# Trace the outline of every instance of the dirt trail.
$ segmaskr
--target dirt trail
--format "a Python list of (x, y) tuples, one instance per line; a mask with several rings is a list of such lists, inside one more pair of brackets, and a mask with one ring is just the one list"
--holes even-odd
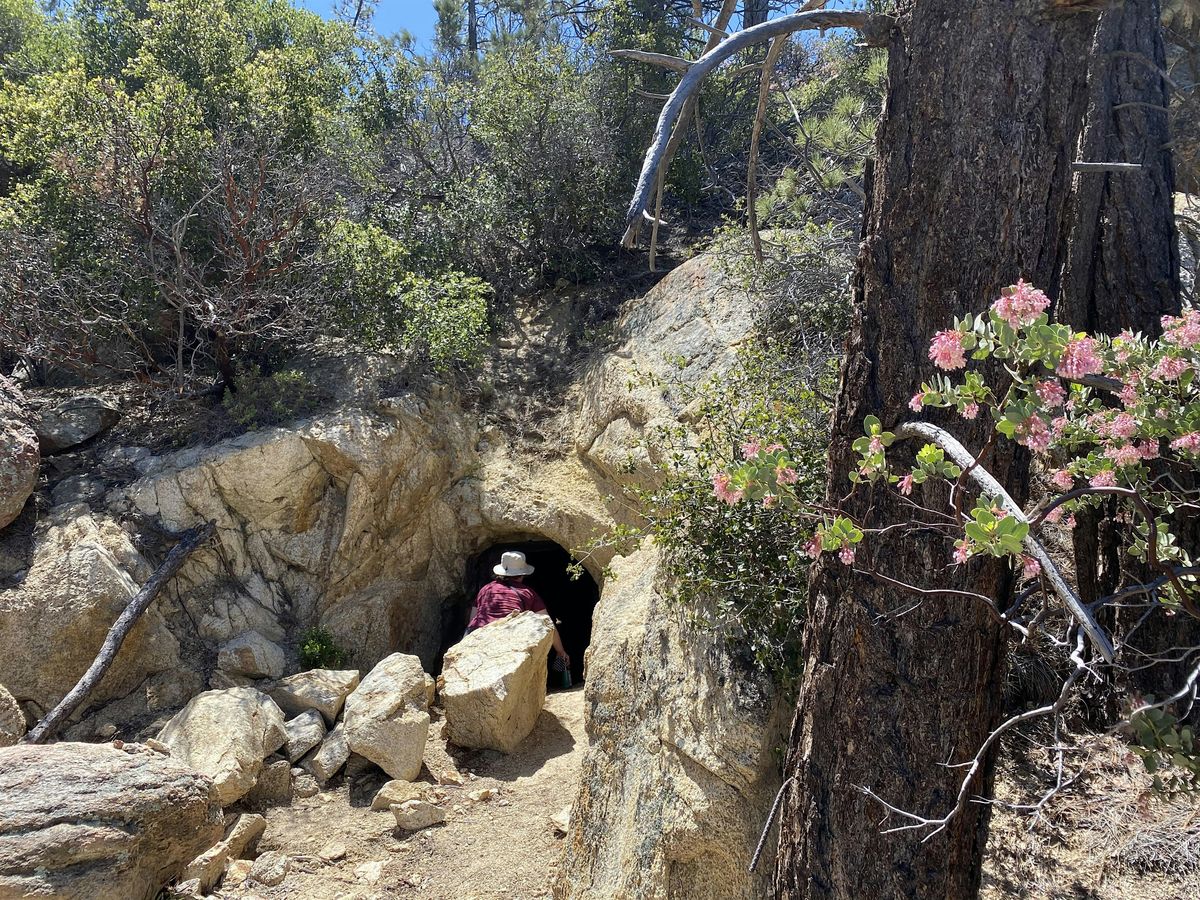
[[(268, 827), (258, 851), (278, 850), (291, 858), (289, 874), (279, 886), (269, 888), (252, 882), (219, 888), (217, 897), (308, 900), (362, 900), (417, 897), (435, 900), (531, 900), (548, 896), (561, 844), (550, 819), (568, 806), (575, 793), (586, 739), (583, 722), (583, 692), (582, 687), (550, 695), (533, 733), (510, 755), (489, 751), (456, 752), (452, 761), (466, 778), (464, 785), (445, 784), (430, 788), (445, 794), (439, 803), (447, 812), (447, 823), (413, 833), (397, 832), (391, 812), (370, 810), (370, 801), (381, 778), (348, 778), (334, 789), (267, 811)], [(431, 730), (430, 753), (451, 764), (439, 739), (440, 721)], [(488, 801), (470, 800), (469, 793), (491, 788), (497, 794)], [(330, 860), (321, 856), (336, 855), (344, 848), (344, 856)]]

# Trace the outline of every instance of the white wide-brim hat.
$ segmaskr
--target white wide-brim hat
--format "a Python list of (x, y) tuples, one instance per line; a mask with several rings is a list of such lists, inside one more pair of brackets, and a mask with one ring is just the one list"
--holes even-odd
[(497, 576), (514, 577), (532, 574), (536, 570), (528, 564), (524, 553), (517, 551), (510, 551), (502, 553), (501, 562), (494, 567), (493, 571)]

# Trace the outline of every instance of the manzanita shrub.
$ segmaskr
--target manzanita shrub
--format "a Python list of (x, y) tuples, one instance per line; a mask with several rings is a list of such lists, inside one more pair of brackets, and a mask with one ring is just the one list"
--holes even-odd
[[(980, 555), (1011, 559), (1028, 583), (1045, 576), (1042, 565), (1032, 554), (1040, 528), (1060, 520), (1069, 527), (1077, 510), (1116, 497), (1130, 525), (1129, 553), (1143, 562), (1151, 577), (1140, 592), (1169, 616), (1181, 612), (1200, 616), (1200, 570), (1172, 531), (1172, 523), (1200, 511), (1195, 486), (1200, 460), (1200, 310), (1163, 318), (1159, 339), (1126, 331), (1115, 337), (1089, 335), (1048, 319), (1048, 295), (1022, 280), (1004, 290), (986, 313), (965, 316), (934, 336), (927, 354), (938, 372), (920, 386), (908, 404), (915, 416), (927, 409), (952, 410), (967, 421), (989, 416), (995, 425), (991, 443), (1010, 440), (1027, 448), (1048, 476), (1054, 492), (1034, 510), (1017, 510), (1011, 500), (977, 489), (954, 540), (953, 562), (959, 566)], [(804, 547), (811, 558), (833, 552), (845, 565), (853, 565), (858, 546), (871, 538), (854, 520), (836, 511), (820, 511), (792, 489), (794, 464), (784, 446), (764, 446), (749, 438), (740, 465), (713, 474), (714, 496), (728, 504), (749, 503), (807, 512), (815, 526)], [(950, 482), (960, 491), (972, 488), (972, 475), (946, 451), (956, 442), (947, 431), (900, 421), (889, 428), (871, 415), (853, 446), (859, 458), (851, 482), (886, 485), (908, 497), (926, 481)], [(1181, 774), (1164, 783), (1169, 788), (1200, 787), (1200, 772), (1189, 731), (1151, 703), (1143, 703), (1130, 722), (1148, 769), (1156, 772), (1171, 762)], [(901, 438), (943, 435), (944, 440), (927, 441), (915, 454), (915, 465), (900, 467), (889, 461), (889, 449)], [(992, 383), (974, 363), (989, 362), (988, 372), (1004, 372), (1002, 385)]]

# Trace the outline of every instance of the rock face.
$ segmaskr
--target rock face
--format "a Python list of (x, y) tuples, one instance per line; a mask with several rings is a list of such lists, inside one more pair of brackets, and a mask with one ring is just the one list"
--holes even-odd
[[(28, 571), (19, 585), (0, 592), (0, 680), (19, 701), (32, 701), (44, 712), (53, 707), (87, 670), (108, 631), (152, 569), (117, 523), (77, 506), (55, 509), (40, 530)], [(171, 670), (178, 664), (178, 642), (165, 625), (160, 604), (152, 604), (131, 631), (113, 665), (89, 699), (89, 704), (127, 695), (154, 674)]]
[(340, 714), (345, 700), (359, 684), (359, 672), (354, 670), (345, 671), (317, 669), (295, 674), (282, 679), (269, 689), (270, 696), (288, 716), (297, 716), (310, 709), (314, 709), (321, 713), (328, 725), (334, 723)]
[(35, 427), (42, 454), (52, 454), (71, 448), (95, 437), (115, 425), (120, 419), (120, 411), (100, 398), (93, 396), (78, 396), (65, 401), (50, 409), (42, 410)]
[(768, 680), (744, 668), (711, 632), (695, 628), (656, 591), (657, 552), (645, 549), (615, 563), (616, 578), (597, 606), (585, 691), (589, 748), (582, 766), (581, 787), (570, 816), (562, 865), (553, 891), (557, 900), (594, 900), (631, 896), (647, 900), (749, 900), (769, 896), (770, 857), (760, 863), (757, 877), (745, 872), (781, 779), (774, 749), (785, 741), (786, 714)]
[(425, 674), (418, 657), (395, 653), (381, 660), (346, 700), (344, 722), (346, 738), (350, 750), (378, 765), (393, 778), (414, 781), (420, 773), (430, 722), (427, 705)]
[(18, 704), (11, 694), (4, 686), (0, 684), (0, 747), (12, 746), (23, 737), (27, 730), (24, 716)]
[(254, 785), (265, 758), (283, 746), (287, 738), (282, 712), (269, 697), (250, 687), (200, 693), (168, 722), (158, 739), (168, 747), (173, 758), (212, 778), (222, 806), (228, 806), (248, 793)]
[(222, 836), (222, 813), (211, 781), (170, 758), (131, 744), (120, 750), (110, 745), (61, 743), (44, 746), (20, 746), (0, 750), (0, 884), (0, 898), (41, 896), (87, 900), (116, 897), (125, 900), (152, 900), (166, 883), (178, 876), (185, 864)]
[(19, 419), (5, 416), (0, 406), (0, 529), (9, 524), (20, 514), (26, 501), (36, 486), (40, 462), (40, 455), (36, 436), (30, 427)]
[(255, 631), (246, 631), (222, 645), (218, 654), (218, 667), (226, 672), (253, 678), (277, 677), (282, 676), (286, 665), (286, 657), (283, 649)]
[(441, 695), (445, 713), (445, 734), (451, 742), (461, 747), (494, 749), (510, 753), (531, 732), (544, 706), (547, 680), (547, 656), (552, 644), (552, 626), (546, 616), (522, 611), (473, 632), (447, 651), (441, 680)]

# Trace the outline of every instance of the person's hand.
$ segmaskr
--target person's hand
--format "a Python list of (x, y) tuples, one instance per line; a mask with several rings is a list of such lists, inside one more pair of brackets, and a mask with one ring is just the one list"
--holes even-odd
[(559, 655), (562, 660), (565, 667), (569, 668), (571, 663), (570, 656), (564, 652), (559, 654)]

